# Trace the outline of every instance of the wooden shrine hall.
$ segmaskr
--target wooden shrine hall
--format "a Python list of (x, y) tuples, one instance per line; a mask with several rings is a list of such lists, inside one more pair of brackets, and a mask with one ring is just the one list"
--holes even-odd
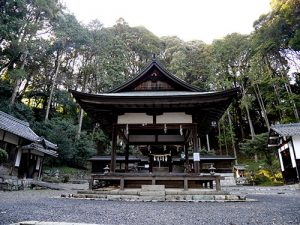
[[(147, 181), (151, 180), (152, 184), (156, 182), (153, 176), (158, 175), (160, 180), (167, 179), (173, 179), (169, 176), (175, 176), (177, 180), (182, 178), (185, 183), (185, 188), (187, 188), (187, 171), (191, 172), (188, 177), (198, 180), (201, 169), (200, 166), (199, 137), (208, 134), (212, 126), (216, 124), (236, 96), (237, 98), (238, 89), (232, 89), (223, 91), (209, 92), (205, 92), (187, 83), (173, 75), (169, 72), (154, 58), (139, 74), (127, 82), (106, 93), (94, 94), (86, 93), (70, 90), (75, 99), (88, 115), (92, 118), (94, 122), (100, 124), (100, 128), (111, 138), (112, 144), (111, 159), (109, 177), (119, 179), (122, 187), (127, 174), (130, 179), (137, 179), (142, 176), (136, 172), (136, 174), (128, 173), (129, 150), (129, 146), (138, 146), (144, 156), (148, 158), (148, 173), (143, 173), (143, 180)], [(125, 145), (125, 173), (123, 175), (116, 171), (116, 160), (117, 136)], [(185, 170), (181, 173), (173, 172), (173, 159), (179, 156), (183, 157)], [(193, 152), (193, 160), (189, 159), (189, 150)], [(158, 169), (165, 166), (166, 170)], [(189, 171), (187, 167), (193, 168)], [(101, 179), (101, 175), (96, 175)], [(122, 182), (120, 176), (124, 178)]]

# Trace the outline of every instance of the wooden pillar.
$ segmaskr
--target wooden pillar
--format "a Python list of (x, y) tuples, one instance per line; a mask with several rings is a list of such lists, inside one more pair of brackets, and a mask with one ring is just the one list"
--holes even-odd
[(185, 159), (186, 171), (188, 174), (189, 170), (188, 172), (189, 166), (189, 161), (188, 148), (189, 146), (188, 141), (184, 146), (185, 155)]
[(187, 177), (184, 177), (184, 190), (187, 191), (188, 189), (188, 181)]
[(172, 171), (172, 156), (167, 156), (168, 165), (169, 169), (169, 173), (173, 172)]
[(117, 137), (116, 126), (117, 125), (113, 124), (112, 129), (112, 142), (111, 159), (111, 163), (110, 167), (111, 165), (110, 171), (114, 173), (115, 172), (116, 164), (116, 153)]
[(126, 144), (125, 149), (125, 172), (128, 172), (128, 168), (129, 156), (129, 146), (130, 145)]
[[(193, 127), (193, 152), (195, 153), (199, 153), (198, 139), (197, 136), (197, 127), (196, 123)], [(194, 167), (195, 173), (199, 173), (200, 171), (200, 165), (199, 161), (194, 161)]]
[(38, 180), (41, 180), (41, 176), (43, 167), (44, 158), (43, 156), (40, 160), (40, 164), (38, 176)]
[(210, 135), (206, 134), (207, 148), (208, 153), (210, 150), (209, 136)]
[(26, 173), (26, 177), (24, 178), (31, 178), (29, 174), (30, 170), (29, 172), (30, 163), (30, 159), (31, 151), (32, 150), (28, 149), (27, 161), (26, 166), (27, 164)]
[(151, 155), (149, 155), (149, 173), (152, 173), (153, 171), (153, 156)]

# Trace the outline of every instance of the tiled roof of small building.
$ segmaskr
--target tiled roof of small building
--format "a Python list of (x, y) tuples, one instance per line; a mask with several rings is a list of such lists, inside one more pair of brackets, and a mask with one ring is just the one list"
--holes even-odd
[(56, 151), (49, 149), (44, 148), (44, 146), (40, 144), (36, 143), (31, 143), (31, 144), (24, 146), (22, 146), (22, 149), (31, 149), (36, 150), (49, 155), (56, 157), (58, 156), (58, 153)]
[(29, 126), (29, 123), (16, 118), (8, 114), (1, 111), (0, 112), (0, 129), (18, 136), (30, 141), (40, 143), (44, 141), (46, 146), (53, 149), (57, 149), (57, 145), (49, 141), (44, 139), (36, 134)]
[(300, 123), (293, 123), (291, 124), (281, 124), (273, 125), (271, 126), (271, 130), (275, 131), (278, 134), (282, 136), (291, 136), (300, 135)]

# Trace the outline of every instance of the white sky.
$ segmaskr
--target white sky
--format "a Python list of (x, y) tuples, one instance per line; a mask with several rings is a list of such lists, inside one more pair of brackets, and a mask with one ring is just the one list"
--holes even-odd
[(221, 38), (228, 34), (235, 32), (245, 34), (249, 34), (253, 29), (252, 24), (260, 15), (270, 11), (270, 0), (150, 0), (152, 1), (141, 0), (62, 0), (70, 11), (76, 16), (79, 21), (87, 23), (96, 18), (107, 27), (113, 26), (117, 20), (121, 17), (132, 26), (138, 26), (142, 25), (159, 37), (164, 36), (176, 36), (186, 41), (195, 40), (201, 40), (210, 43), (215, 39)]

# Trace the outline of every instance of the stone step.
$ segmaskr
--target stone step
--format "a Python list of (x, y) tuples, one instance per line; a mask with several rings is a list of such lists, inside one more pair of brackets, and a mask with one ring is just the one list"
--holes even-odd
[(141, 187), (141, 191), (165, 191), (165, 185), (142, 185)]
[(166, 200), (165, 196), (139, 196), (139, 200), (144, 201), (164, 201)]
[(229, 202), (242, 201), (247, 201), (247, 200), (244, 196), (234, 195), (180, 195), (164, 195), (166, 196), (161, 195), (157, 196), (149, 195), (100, 195), (94, 195), (90, 194), (90, 195), (75, 194), (71, 197), (76, 198), (88, 198), (104, 200), (116, 200), (137, 201), (175, 201), (173, 202), (180, 201), (192, 201), (196, 202), (215, 201)]
[(92, 194), (99, 195), (104, 194), (102, 195), (109, 194), (114, 195), (112, 194), (119, 195), (138, 195), (140, 191), (136, 189), (131, 189), (121, 190), (117, 189), (119, 190), (113, 190), (109, 191), (105, 190), (85, 190), (77, 191), (78, 194)]
[(140, 196), (165, 196), (165, 191), (144, 191), (143, 189), (140, 193)]
[(187, 190), (177, 189), (179, 190), (173, 189), (169, 189), (171, 190), (166, 189), (166, 195), (227, 195), (230, 193), (226, 191), (207, 190), (191, 189)]

